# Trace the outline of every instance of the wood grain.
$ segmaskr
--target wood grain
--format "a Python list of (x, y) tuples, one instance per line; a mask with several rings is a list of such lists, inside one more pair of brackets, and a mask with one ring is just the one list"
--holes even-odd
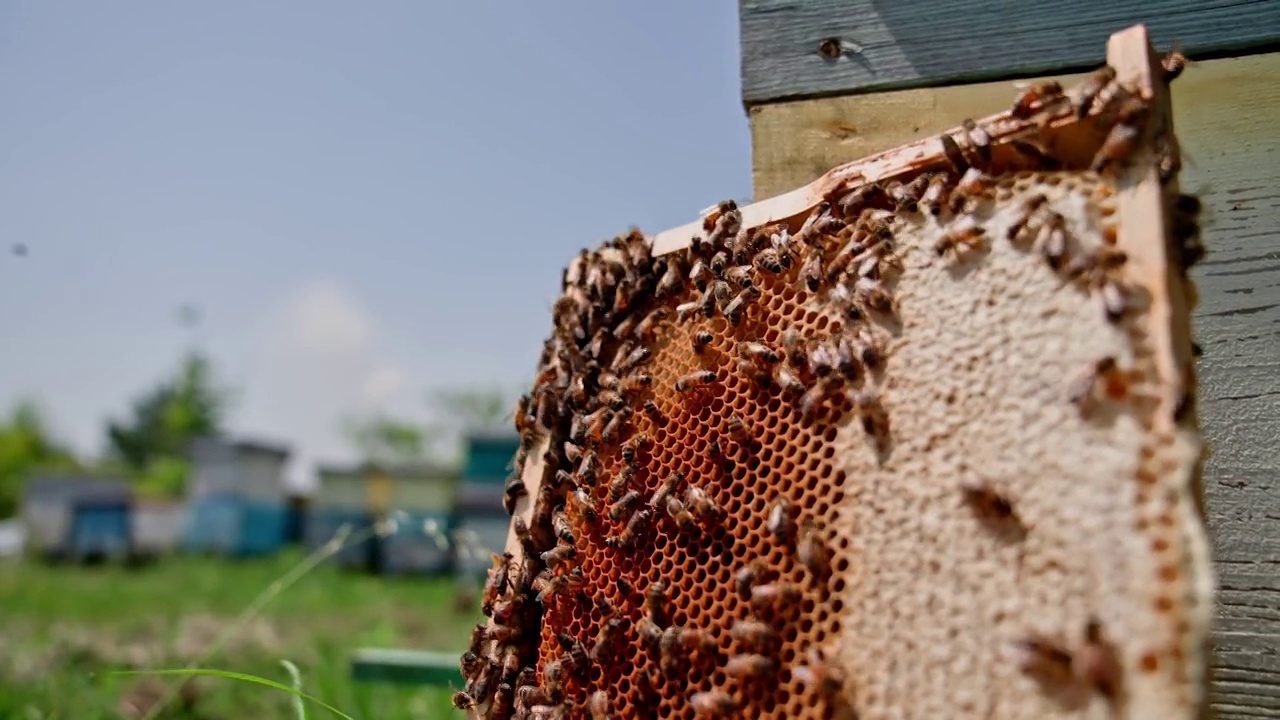
[[(1220, 586), (1216, 633), (1214, 706), (1221, 718), (1251, 718), (1280, 715), (1280, 456), (1275, 447), (1280, 434), (1280, 134), (1275, 129), (1280, 120), (1280, 53), (1207, 61), (1190, 66), (1174, 86), (1174, 124), (1183, 149), (1182, 189), (1200, 195), (1207, 208), (1201, 220), (1209, 256), (1192, 273), (1201, 295), (1192, 326), (1205, 352), (1199, 363), (1201, 421), (1211, 452), (1205, 468), (1205, 492)], [(834, 166), (952, 126), (965, 117), (980, 117), (1007, 107), (1015, 92), (1007, 82), (796, 102), (753, 108), (752, 119), (756, 197), (764, 197), (805, 184)], [(829, 130), (836, 121), (850, 128), (842, 134)]]
[[(1053, 0), (1025, 0), (1021, 2), (975, 3), (962, 0), (920, 0), (916, 2), (890, 2), (886, 0), (739, 0), (743, 102), (748, 107), (783, 100), (1012, 78), (1089, 68), (1097, 64), (1099, 49), (1113, 32), (1137, 22), (1146, 23), (1158, 48), (1178, 42), (1190, 56), (1257, 51), (1280, 43), (1280, 3), (1263, 0), (1114, 0), (1110, 2), (1070, 3)], [(833, 61), (817, 53), (821, 42), (831, 37), (843, 38), (854, 51)]]

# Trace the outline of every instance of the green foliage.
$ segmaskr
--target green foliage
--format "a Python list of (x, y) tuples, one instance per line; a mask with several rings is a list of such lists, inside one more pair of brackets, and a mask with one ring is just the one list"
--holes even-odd
[[(214, 677), (253, 684), (289, 693), (299, 700), (306, 700), (326, 709), (344, 720), (356, 720), (333, 706), (296, 688), (265, 678), (250, 674), (211, 669), (192, 668), (194, 669), (171, 669), (148, 671), (116, 671), (116, 675), (197, 676)], [(303, 720), (305, 720), (305, 713), (301, 713)]]
[(428, 403), (437, 414), (444, 416), (453, 427), (466, 431), (477, 430), (491, 430), (503, 427), (511, 416), (514, 399), (510, 394), (500, 388), (439, 388), (428, 395)]
[(22, 490), (22, 483), (30, 472), (37, 469), (71, 469), (77, 467), (77, 461), (69, 450), (53, 438), (39, 409), (33, 402), (25, 401), (19, 403), (4, 422), (0, 424), (0, 518), (13, 514)]
[(435, 434), (431, 428), (392, 418), (386, 415), (377, 415), (360, 419), (349, 419), (345, 422), (344, 431), (366, 462), (391, 465), (404, 465), (438, 460), (435, 445)]
[(169, 494), (180, 494), (185, 487), (187, 475), (186, 454), (189, 441), (197, 437), (221, 434), (223, 420), (231, 398), (229, 391), (215, 384), (212, 369), (207, 358), (193, 351), (184, 357), (177, 375), (145, 393), (134, 401), (129, 419), (109, 421), (107, 432), (111, 448), (133, 473), (138, 474), (143, 489)]

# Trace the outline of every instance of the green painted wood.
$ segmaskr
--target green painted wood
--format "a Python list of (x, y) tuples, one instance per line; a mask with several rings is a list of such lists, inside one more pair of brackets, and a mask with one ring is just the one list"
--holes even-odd
[[(1080, 71), (1100, 65), (1108, 35), (1136, 23), (1146, 23), (1158, 48), (1178, 42), (1189, 57), (1258, 52), (1280, 45), (1280, 3), (1275, 0), (1119, 0), (1075, 2), (1056, 0), (1005, 0), (982, 3), (965, 0), (740, 0), (741, 78), (745, 106), (799, 98), (955, 84)], [(850, 52), (833, 60), (820, 55), (817, 48), (828, 38), (842, 38)]]
[(461, 673), (458, 654), (428, 651), (380, 648), (361, 648), (354, 652), (351, 661), (351, 677), (356, 681), (434, 686), (439, 687), (461, 687), (464, 681)]

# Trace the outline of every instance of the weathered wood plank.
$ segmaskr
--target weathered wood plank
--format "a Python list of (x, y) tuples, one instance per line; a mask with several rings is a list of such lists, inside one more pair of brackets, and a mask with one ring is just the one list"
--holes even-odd
[[(982, 81), (1085, 69), (1097, 64), (1098, 50), (1110, 33), (1138, 21), (1148, 25), (1154, 42), (1163, 47), (1177, 42), (1192, 56), (1255, 51), (1280, 43), (1280, 3), (1264, 0), (1117, 0), (1089, 3), (1030, 0), (982, 4), (961, 0), (925, 0), (914, 2), (887, 2), (883, 0), (810, 1), (802, 0), (740, 0), (741, 71), (745, 106), (800, 98)], [(817, 51), (827, 38), (842, 38), (853, 51), (832, 61)]]
[[(1220, 581), (1214, 705), (1221, 718), (1248, 718), (1280, 715), (1280, 494), (1280, 342), (1280, 135), (1274, 129), (1280, 121), (1280, 53), (1206, 61), (1190, 67), (1174, 85), (1175, 127), (1185, 153), (1181, 187), (1202, 197), (1207, 209), (1202, 219), (1209, 256), (1193, 273), (1201, 293), (1193, 327), (1205, 353), (1199, 364), (1201, 420), (1212, 452), (1205, 468), (1206, 497)], [(752, 108), (755, 197), (767, 197), (806, 184), (832, 167), (952, 126), (965, 117), (981, 117), (1007, 107), (1015, 92), (1007, 82), (793, 102)]]

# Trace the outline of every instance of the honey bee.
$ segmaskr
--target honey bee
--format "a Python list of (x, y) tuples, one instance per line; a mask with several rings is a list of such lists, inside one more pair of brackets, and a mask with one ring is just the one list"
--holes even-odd
[(606, 690), (599, 690), (592, 693), (589, 697), (587, 703), (588, 710), (592, 720), (611, 720), (612, 716), (610, 706), (608, 694)]
[(702, 259), (697, 259), (694, 263), (689, 274), (689, 279), (699, 291), (705, 291), (708, 283), (713, 276), (706, 264)]
[(834, 370), (836, 362), (835, 354), (827, 344), (819, 344), (810, 352), (807, 359), (807, 363), (811, 372), (819, 378), (825, 378), (831, 374)]
[(1015, 138), (1010, 141), (1011, 146), (1022, 155), (1032, 161), (1036, 168), (1046, 171), (1055, 171), (1061, 169), (1062, 163), (1052, 153), (1049, 148), (1039, 141), (1031, 138)]
[(737, 370), (751, 379), (754, 385), (763, 390), (769, 390), (773, 384), (773, 379), (771, 374), (767, 370), (763, 369), (758, 365), (745, 358), (739, 358), (736, 364)]
[(858, 337), (855, 347), (857, 357), (865, 368), (873, 372), (879, 371), (883, 366), (883, 353), (879, 344), (866, 328), (859, 328)]
[(724, 281), (716, 281), (708, 285), (699, 301), (699, 311), (705, 318), (709, 319), (713, 318), (718, 307), (717, 294), (717, 285)]
[(683, 287), (684, 277), (680, 264), (673, 259), (668, 259), (666, 269), (659, 281), (655, 289), (655, 296), (661, 298), (676, 293)]
[(676, 306), (676, 313), (677, 319), (682, 321), (691, 317), (700, 310), (701, 305), (701, 301), (691, 301)]
[(554, 511), (552, 518), (552, 523), (553, 531), (558, 541), (569, 544), (574, 544), (575, 538), (568, 518), (562, 509)]
[(789, 394), (797, 396), (803, 395), (807, 389), (805, 385), (789, 370), (785, 366), (780, 366), (775, 370), (774, 377), (776, 382), (785, 394)]
[(953, 191), (949, 199), (950, 209), (954, 215), (966, 211), (972, 202), (991, 198), (995, 187), (995, 179), (976, 168), (970, 168), (962, 176)]
[(722, 278), (725, 271), (729, 264), (729, 258), (727, 252), (721, 251), (716, 253), (712, 258), (709, 265), (710, 271), (716, 280)]
[(794, 327), (790, 327), (782, 333), (781, 342), (786, 354), (788, 362), (791, 366), (796, 368), (803, 367), (807, 362), (807, 357), (799, 334)]
[(968, 161), (961, 150), (958, 144), (950, 135), (943, 133), (939, 137), (945, 157), (947, 158), (953, 169), (958, 175), (964, 175), (970, 168)]
[(800, 527), (798, 535), (797, 552), (797, 559), (814, 577), (823, 578), (830, 570), (830, 550), (819, 527), (812, 520), (806, 520)]
[(771, 365), (780, 362), (781, 359), (775, 350), (764, 344), (758, 342), (744, 341), (737, 344), (737, 349), (740, 355), (750, 359), (758, 363)]
[(738, 570), (734, 575), (735, 590), (743, 600), (749, 600), (751, 596), (751, 588), (760, 582), (768, 568), (762, 559), (756, 558)]
[[(753, 620), (740, 620), (731, 625), (730, 636), (736, 641), (744, 645), (757, 649), (763, 649), (773, 646), (778, 638), (778, 634), (767, 624)], [(749, 599), (749, 585), (745, 595)]]
[(833, 709), (836, 720), (855, 720), (856, 713), (844, 692), (847, 677), (845, 669), (828, 661), (815, 647), (808, 652), (807, 664), (794, 667), (793, 676), (805, 686), (815, 687), (819, 693)]
[(462, 655), (460, 662), (460, 667), (464, 677), (469, 677), (476, 673), (480, 666), (483, 660), (474, 652), (469, 650)]
[(608, 514), (611, 519), (615, 521), (619, 521), (625, 516), (627, 512), (639, 499), (641, 495), (640, 490), (632, 490), (627, 492), (613, 503), (608, 510)]
[(709, 331), (704, 330), (696, 333), (692, 336), (692, 346), (694, 351), (699, 353), (714, 340), (714, 335)]
[[(582, 459), (575, 474), (578, 480), (585, 484), (594, 486), (597, 476), (597, 470), (599, 463), (598, 456), (596, 452), (589, 450), (583, 453)], [(616, 418), (622, 416), (621, 411), (613, 417)], [(607, 426), (605, 430), (601, 434), (608, 435)]]
[(644, 644), (651, 645), (655, 645), (659, 643), (663, 634), (663, 630), (650, 615), (646, 614), (641, 617), (636, 626), (639, 639)]
[(681, 628), (677, 626), (671, 626), (664, 630), (659, 641), (660, 668), (664, 675), (673, 676), (677, 673), (680, 657), (678, 653)]
[(786, 266), (790, 264), (788, 260), (789, 256), (781, 254), (775, 249), (770, 248), (763, 250), (756, 254), (752, 262), (755, 268), (771, 273), (776, 274), (783, 272)]
[(1095, 101), (1103, 90), (1107, 88), (1115, 80), (1116, 72), (1114, 68), (1109, 65), (1105, 65), (1088, 75), (1078, 87), (1078, 96), (1076, 110), (1076, 117), (1081, 120), (1085, 118), (1092, 109)]
[(682, 502), (673, 496), (668, 496), (665, 501), (667, 513), (676, 523), (681, 530), (690, 531), (696, 527), (696, 522), (693, 516), (688, 510)]
[(696, 652), (703, 658), (712, 658), (718, 654), (718, 646), (714, 637), (709, 633), (692, 628), (681, 628), (678, 635), (678, 642), (680, 646), (692, 652)]
[(800, 397), (799, 405), (802, 421), (811, 422), (817, 415), (820, 409), (825, 406), (827, 399), (839, 391), (842, 380), (834, 375), (821, 378)]
[(619, 363), (615, 362), (614, 369), (622, 375), (635, 368), (648, 362), (652, 358), (652, 353), (647, 347), (641, 346), (631, 352)]
[(779, 609), (796, 604), (801, 600), (801, 593), (798, 587), (788, 582), (780, 581), (775, 583), (755, 585), (750, 589), (750, 603), (755, 610), (774, 609)]
[(652, 375), (641, 373), (635, 373), (627, 376), (621, 379), (618, 384), (618, 392), (625, 397), (629, 397), (638, 395), (644, 392), (651, 387), (653, 380)]
[[(600, 438), (604, 443), (612, 443), (616, 441), (633, 412), (628, 406), (615, 411), (608, 423), (606, 423), (601, 433)], [(594, 482), (594, 473), (592, 473), (592, 485)]]
[[(625, 494), (629, 485), (635, 474), (634, 468), (630, 466), (625, 466), (610, 484), (608, 488), (607, 497), (610, 502), (615, 502)], [(610, 513), (612, 516), (612, 509)]]
[(1072, 383), (1068, 389), (1068, 399), (1080, 409), (1082, 415), (1087, 417), (1094, 406), (1099, 389), (1104, 396), (1114, 400), (1123, 399), (1128, 393), (1128, 380), (1120, 369), (1114, 356), (1104, 356), (1098, 360), (1076, 379)]
[(983, 228), (974, 224), (971, 219), (967, 219), (961, 225), (946, 232), (935, 242), (934, 249), (936, 254), (940, 257), (950, 254), (958, 256), (965, 252), (978, 251), (984, 247), (986, 240)]
[(1036, 110), (1044, 110), (1064, 99), (1064, 92), (1062, 86), (1057, 81), (1046, 81), (1032, 85), (1019, 93), (1016, 97), (1011, 110), (1011, 115), (1016, 118), (1025, 119), (1033, 115)]
[(891, 294), (877, 281), (871, 278), (860, 278), (855, 282), (854, 294), (858, 301), (873, 311), (890, 316), (897, 316), (897, 307)]
[(647, 433), (640, 433), (633, 436), (621, 446), (621, 455), (623, 460), (626, 465), (634, 468), (636, 464), (636, 453), (643, 448), (648, 446), (651, 440)]
[(737, 211), (737, 205), (735, 201), (731, 200), (724, 200), (700, 213), (703, 217), (703, 228), (704, 232), (711, 232), (721, 217)]
[(774, 660), (763, 655), (755, 654), (744, 654), (730, 658), (724, 668), (727, 676), (743, 679), (759, 678), (775, 671), (776, 665)]
[(1077, 673), (1083, 681), (1109, 699), (1113, 700), (1119, 695), (1122, 678), (1122, 666), (1117, 649), (1103, 634), (1100, 622), (1092, 617), (1086, 625), (1084, 640), (1074, 658)]
[(455, 709), (462, 710), (470, 709), (475, 707), (479, 704), (472, 695), (464, 690), (460, 690), (455, 692), (452, 696), (452, 703)]
[(569, 544), (559, 544), (556, 547), (541, 554), (541, 558), (546, 565), (550, 568), (554, 568), (577, 557), (577, 549), (575, 545)]
[(646, 588), (644, 604), (644, 611), (647, 616), (653, 618), (657, 622), (665, 624), (666, 620), (666, 610), (668, 587), (666, 581), (658, 580), (653, 582)]
[(696, 516), (705, 520), (711, 520), (720, 517), (723, 513), (722, 509), (706, 492), (696, 485), (690, 483), (685, 490), (684, 503)]
[(518, 516), (513, 519), (512, 528), (526, 555), (538, 555), (535, 542), (528, 524), (523, 518)]
[(504, 508), (509, 515), (514, 515), (516, 510), (516, 506), (520, 498), (527, 496), (527, 489), (520, 475), (514, 473), (507, 481), (504, 487), (503, 502)]
[(576, 567), (569, 573), (555, 576), (549, 580), (536, 597), (538, 604), (545, 605), (551, 599), (572, 588), (579, 587), (584, 580), (584, 574), (581, 567)]
[(515, 703), (518, 716), (527, 715), (530, 707), (551, 704), (554, 700), (548, 691), (529, 682), (518, 686)]
[(716, 718), (728, 718), (738, 711), (738, 706), (731, 696), (720, 690), (713, 690), (704, 692), (698, 692), (691, 695), (689, 702), (696, 716), (700, 716)]
[(648, 504), (653, 510), (658, 510), (664, 507), (667, 497), (670, 496), (676, 487), (684, 482), (685, 476), (682, 471), (676, 471), (667, 477), (654, 493)]
[(726, 281), (741, 288), (754, 287), (753, 269), (751, 265), (739, 265), (726, 270), (724, 277)]
[(619, 549), (629, 547), (637, 534), (650, 518), (650, 511), (642, 508), (634, 513), (620, 534), (606, 538), (606, 543), (610, 548)]
[(1018, 242), (1027, 235), (1026, 231), (1036, 216), (1048, 204), (1048, 197), (1042, 193), (1037, 193), (1024, 201), (1019, 219), (1014, 222), (1008, 229), (1006, 237), (1011, 242)]
[(890, 430), (890, 424), (888, 415), (878, 397), (872, 390), (864, 390), (860, 391), (848, 390), (846, 394), (854, 410), (858, 414), (864, 430), (869, 435), (881, 441), (887, 440)]
[(820, 248), (815, 248), (809, 252), (806, 260), (802, 265), (800, 271), (801, 280), (810, 292), (816, 292), (819, 288), (822, 277), (822, 267), (823, 253)]
[(751, 441), (751, 434), (746, 422), (740, 415), (733, 413), (728, 419), (727, 428), (730, 435), (739, 442), (746, 443)]
[(569, 502), (577, 511), (581, 516), (589, 522), (595, 522), (598, 518), (598, 510), (594, 502), (591, 498), (581, 487), (569, 494)]
[(1185, 56), (1176, 48), (1161, 57), (1162, 74), (1164, 82), (1169, 83), (1178, 78), (1184, 70), (1187, 63)]
[(736, 326), (739, 322), (748, 302), (758, 297), (760, 292), (756, 287), (752, 286), (742, 289), (724, 309), (724, 314), (726, 318), (731, 324)]
[(507, 589), (509, 582), (509, 566), (513, 557), (510, 552), (505, 552), (501, 555), (493, 554), (494, 567), (489, 569), (482, 592), (482, 608), (487, 616), (492, 614), (492, 606), (500, 594)]
[(711, 370), (695, 371), (679, 378), (675, 382), (675, 391), (683, 393), (699, 388), (708, 386), (716, 382), (718, 377), (716, 372)]
[(566, 633), (561, 632), (556, 634), (556, 638), (559, 645), (568, 655), (569, 662), (573, 665), (579, 668), (585, 668), (590, 666), (590, 656), (582, 642)]
[[(820, 247), (820, 238), (828, 235), (837, 233), (845, 228), (846, 223), (842, 218), (829, 214), (828, 209), (820, 206), (822, 212), (814, 212), (802, 227), (794, 239), (797, 243), (813, 248)], [(783, 262), (784, 267), (789, 267), (789, 253), (780, 251), (780, 258)]]
[(989, 486), (970, 483), (961, 484), (961, 490), (964, 502), (986, 521), (997, 524), (1011, 524), (1020, 528), (1022, 524), (1016, 513), (1010, 500), (1006, 497)]
[(970, 146), (976, 150), (983, 162), (989, 163), (992, 157), (991, 138), (987, 130), (978, 124), (972, 119), (968, 118), (961, 123)]
[(794, 508), (787, 498), (778, 497), (771, 505), (766, 520), (766, 529), (775, 539), (779, 544), (788, 545), (793, 541), (796, 530), (795, 522), (793, 517)]
[(1073, 668), (1074, 660), (1072, 653), (1060, 644), (1040, 636), (1030, 636), (1015, 643), (1012, 648), (1021, 671), (1048, 686), (1063, 688), (1071, 687), (1076, 682)]
[(646, 315), (642, 321), (637, 324), (634, 333), (635, 337), (642, 342), (649, 342), (653, 340), (656, 334), (658, 324), (669, 316), (669, 310), (665, 307), (659, 306)]
[(1102, 172), (1112, 165), (1127, 160), (1139, 146), (1143, 137), (1149, 109), (1147, 102), (1135, 97), (1126, 101), (1120, 108), (1118, 121), (1114, 124), (1093, 159), (1090, 168), (1094, 172)]
[(623, 624), (623, 620), (618, 617), (611, 617), (603, 623), (590, 652), (590, 659), (595, 663), (599, 664), (606, 659), (605, 655), (612, 640), (617, 634)]
[(950, 190), (950, 183), (946, 174), (939, 172), (931, 175), (928, 185), (920, 199), (920, 205), (924, 206), (935, 217), (940, 215), (943, 208), (948, 205)]
[(1036, 243), (1040, 253), (1049, 267), (1056, 271), (1061, 269), (1067, 257), (1068, 247), (1065, 219), (1061, 214), (1051, 211), (1046, 214), (1046, 219), (1037, 236)]
[(654, 400), (650, 399), (644, 402), (643, 409), (646, 414), (651, 420), (657, 424), (661, 424), (665, 421), (665, 417), (662, 415), (661, 411)]

